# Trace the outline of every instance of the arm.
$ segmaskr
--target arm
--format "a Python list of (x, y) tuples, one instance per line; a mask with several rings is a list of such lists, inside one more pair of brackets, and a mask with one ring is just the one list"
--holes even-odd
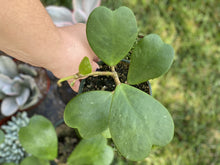
[(0, 49), (6, 53), (20, 60), (31, 64), (35, 66), (43, 67), (51, 71), (59, 78), (71, 75), (78, 71), (78, 66), (81, 60), (84, 56), (88, 56), (91, 61), (94, 60), (95, 56), (89, 45), (87, 41), (84, 24), (77, 24), (72, 26), (61, 28), (55, 27), (51, 19), (44, 8), (39, 0), (0, 0)]

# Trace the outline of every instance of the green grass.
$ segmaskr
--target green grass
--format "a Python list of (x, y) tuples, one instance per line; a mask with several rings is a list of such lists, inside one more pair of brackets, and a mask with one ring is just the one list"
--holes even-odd
[[(168, 73), (158, 79), (151, 81), (153, 90), (153, 95), (169, 109), (175, 123), (175, 136), (172, 142), (168, 145), (164, 147), (155, 147), (149, 157), (144, 161), (136, 164), (146, 165), (216, 165), (220, 164), (220, 2), (216, 0), (154, 0), (103, 0), (102, 4), (114, 9), (121, 5), (125, 5), (129, 7), (134, 11), (137, 21), (140, 33), (144, 34), (157, 33), (167, 43), (173, 45), (176, 53), (174, 62), (172, 67)], [(117, 165), (126, 164), (135, 164), (131, 162), (118, 162)]]

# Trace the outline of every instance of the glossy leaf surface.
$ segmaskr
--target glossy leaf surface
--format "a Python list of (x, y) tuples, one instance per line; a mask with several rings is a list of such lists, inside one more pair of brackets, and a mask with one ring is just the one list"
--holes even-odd
[(58, 143), (56, 133), (54, 128), (51, 122), (43, 116), (36, 115), (30, 119), (30, 121), (29, 125), (20, 129), (19, 134), (19, 140), (22, 145), (27, 152), (41, 159), (52, 160), (56, 158), (57, 154)]
[(145, 93), (135, 88), (124, 84), (120, 84), (116, 89), (114, 94), (113, 99), (110, 115), (109, 127), (111, 134), (113, 140), (120, 153), (128, 159), (136, 161), (141, 160), (148, 156), (151, 149), (152, 145), (156, 145), (163, 146), (169, 143), (173, 136), (174, 130), (174, 126), (173, 121), (169, 113), (165, 107), (152, 97)]
[(145, 36), (135, 47), (133, 53), (131, 57), (131, 63), (129, 68), (128, 77), (128, 83), (131, 84), (138, 84), (146, 81), (160, 76), (168, 71), (173, 61), (174, 56), (174, 52), (173, 48), (169, 45), (164, 43), (158, 35), (154, 34), (152, 34)]
[(98, 7), (91, 13), (88, 19), (86, 30), (88, 40), (91, 47), (97, 56), (103, 61), (110, 66), (114, 66), (121, 60), (125, 57), (132, 47), (136, 39), (137, 35), (137, 26), (135, 17), (133, 13), (129, 8), (125, 7), (121, 7), (113, 11), (105, 7)]
[(90, 61), (88, 57), (84, 57), (79, 66), (79, 73), (83, 75), (84, 75), (88, 74), (92, 72), (92, 67)]
[(25, 158), (25, 160), (24, 158), (20, 164), (21, 165), (50, 165), (50, 164), (48, 160), (41, 160), (36, 157), (32, 156), (28, 157)]
[(73, 98), (67, 105), (64, 112), (64, 120), (66, 124), (70, 127), (78, 129), (80, 134), (83, 138), (88, 138), (100, 133), (107, 129), (108, 125), (108, 119), (112, 98), (112, 94), (111, 92), (103, 91), (91, 91), (93, 92), (89, 92), (81, 94)]
[(92, 138), (82, 140), (77, 146), (72, 153), (68, 159), (68, 165), (110, 165), (113, 159), (113, 152), (112, 148), (107, 145), (107, 141), (103, 136), (99, 135)]

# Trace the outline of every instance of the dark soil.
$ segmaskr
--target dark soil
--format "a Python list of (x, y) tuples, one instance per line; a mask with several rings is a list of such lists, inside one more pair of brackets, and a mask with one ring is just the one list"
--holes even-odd
[[(96, 77), (89, 77), (83, 81), (81, 82), (84, 83), (84, 87), (82, 91), (83, 92), (85, 92), (95, 90), (99, 90), (112, 91), (114, 90), (116, 86), (114, 81), (112, 77), (103, 76), (100, 76)], [(129, 67), (129, 63), (127, 62), (121, 61), (115, 68), (115, 69), (118, 74), (119, 78), (122, 83), (127, 83), (127, 75)], [(133, 86), (149, 94), (151, 93), (151, 90), (148, 82), (146, 82)], [(101, 71), (111, 71), (110, 67), (105, 64), (102, 64), (98, 70)]]
[(58, 162), (56, 163), (66, 163), (67, 161), (67, 159), (70, 155), (79, 142), (80, 140), (80, 139), (77, 135), (74, 129), (70, 128), (64, 124), (62, 124), (56, 128), (56, 130), (58, 137)]

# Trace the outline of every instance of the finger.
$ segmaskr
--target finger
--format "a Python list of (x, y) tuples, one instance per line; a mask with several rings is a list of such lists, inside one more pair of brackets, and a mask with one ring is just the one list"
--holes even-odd
[(92, 66), (92, 70), (95, 71), (100, 68), (99, 67), (99, 66), (96, 62), (92, 61), (91, 64)]

